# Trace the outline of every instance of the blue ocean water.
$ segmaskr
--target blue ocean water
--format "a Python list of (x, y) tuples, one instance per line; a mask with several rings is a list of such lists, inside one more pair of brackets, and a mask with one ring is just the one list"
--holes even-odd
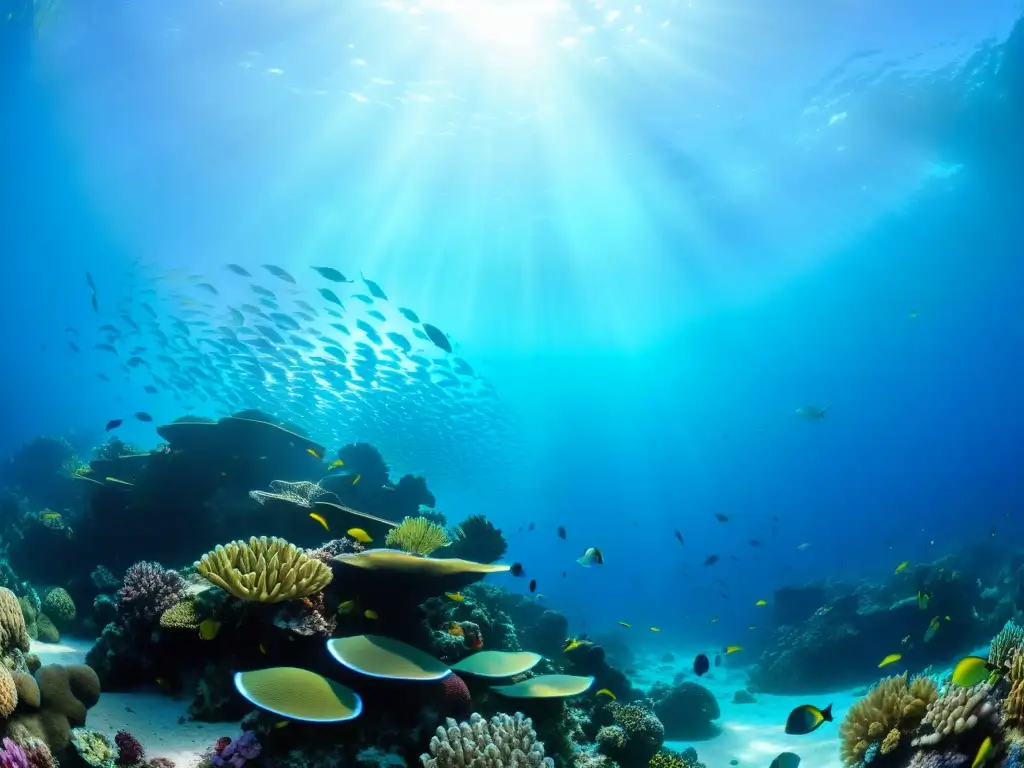
[[(239, 263), (271, 290), (287, 289), (260, 265), (279, 264), (308, 292), (327, 285), (308, 267), (322, 264), (378, 281), (390, 298), (451, 335), (458, 354), (493, 385), (508, 420), (470, 413), (450, 435), (451, 412), (395, 411), (403, 390), (353, 426), (340, 405), (306, 425), (318, 440), (348, 434), (380, 444), (396, 469), (423, 473), (450, 518), (483, 511), (502, 528), (543, 595), (585, 632), (625, 621), (662, 628), (649, 642), (750, 640), (754, 601), (787, 583), (889, 572), (899, 561), (931, 559), (975, 544), (1010, 545), (1020, 534), (1022, 281), (1020, 180), (1024, 50), (1016, 2), (784, 4), (720, 3), (462, 3), (178, 2), (59, 3), (37, 31), (26, 9), (10, 0), (0, 31), (0, 246), (4, 267), (0, 456), (39, 434), (62, 434), (83, 451), (103, 440), (108, 419), (129, 417), (120, 436), (144, 446), (158, 442), (152, 425), (129, 420), (139, 409), (167, 422), (190, 408), (213, 417), (235, 409), (211, 398), (193, 404), (173, 386), (146, 394), (138, 377), (92, 348), (98, 326), (117, 314), (110, 305), (146, 291), (161, 321), (179, 313), (200, 280), (217, 286), (217, 309), (255, 299), (225, 265)], [(589, 545), (602, 548), (606, 567), (583, 570), (574, 561)], [(829, 408), (823, 420), (807, 421), (795, 411), (809, 405)], [(91, 308), (86, 271), (99, 287), (100, 312)], [(69, 326), (89, 340), (69, 351)]]

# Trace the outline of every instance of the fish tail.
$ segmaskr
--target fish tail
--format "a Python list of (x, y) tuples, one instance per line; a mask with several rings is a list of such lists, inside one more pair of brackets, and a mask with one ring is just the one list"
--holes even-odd
[(821, 710), (822, 715), (825, 721), (829, 722), (833, 722), (832, 708), (833, 704), (831, 702), (827, 707)]

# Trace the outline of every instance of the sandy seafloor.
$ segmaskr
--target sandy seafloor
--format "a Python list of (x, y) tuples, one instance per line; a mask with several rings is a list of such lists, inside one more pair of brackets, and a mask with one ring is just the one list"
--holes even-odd
[[(691, 671), (693, 656), (673, 650), (674, 661), (662, 662), (657, 654), (638, 654), (633, 665), (636, 672), (631, 678), (635, 686), (645, 690), (658, 681), (670, 682), (682, 671), (687, 679), (702, 684), (714, 693), (720, 705), (721, 716), (715, 723), (722, 729), (713, 739), (693, 742), (666, 742), (666, 746), (679, 751), (692, 745), (708, 768), (727, 768), (736, 760), (736, 765), (767, 768), (778, 754), (787, 750), (801, 756), (801, 768), (842, 768), (839, 756), (838, 725), (866, 685), (821, 696), (756, 694), (756, 704), (733, 704), (733, 694), (747, 686), (746, 668), (714, 668), (699, 680)], [(181, 768), (191, 765), (222, 735), (233, 736), (239, 732), (238, 724), (192, 722), (187, 719), (188, 696), (169, 697), (158, 693), (104, 693), (99, 702), (88, 714), (88, 726), (112, 735), (122, 728), (131, 732), (143, 743), (149, 757), (169, 757)], [(787, 717), (792, 708), (809, 702), (823, 708), (832, 702), (834, 721), (805, 736), (790, 736), (783, 731)], [(55, 645), (34, 643), (32, 650), (40, 655), (43, 663), (82, 663), (91, 641), (66, 639)]]
[[(128, 730), (142, 743), (149, 757), (164, 757), (173, 760), (179, 768), (184, 768), (195, 763), (203, 752), (208, 750), (220, 736), (236, 736), (240, 730), (237, 723), (207, 723), (188, 721), (187, 711), (191, 698), (187, 696), (172, 697), (156, 693), (121, 693), (103, 692), (97, 705), (88, 712), (87, 727), (107, 733), (111, 738), (121, 729)], [(63, 638), (58, 645), (33, 642), (31, 650), (39, 655), (44, 664), (54, 663), (65, 664), (84, 663), (85, 655), (93, 643), (89, 640)]]

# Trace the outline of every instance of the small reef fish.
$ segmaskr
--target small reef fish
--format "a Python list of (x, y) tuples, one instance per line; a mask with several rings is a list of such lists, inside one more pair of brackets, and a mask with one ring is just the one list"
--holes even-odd
[(799, 768), (801, 758), (793, 752), (782, 752), (772, 761), (769, 768)]
[(604, 565), (604, 559), (600, 550), (594, 547), (589, 547), (577, 561), (581, 566), (589, 568), (593, 565)]
[(833, 718), (831, 710), (832, 703), (822, 710), (811, 704), (805, 704), (794, 708), (788, 716), (785, 728), (786, 733), (792, 735), (804, 735), (813, 732), (825, 722), (832, 722)]
[(258, 648), (261, 654), (266, 655), (267, 655), (267, 649), (265, 645), (261, 643), (262, 644), (259, 644)]
[(932, 595), (926, 592), (918, 591), (917, 596), (917, 603), (920, 610), (926, 610)]
[(928, 643), (934, 636), (940, 626), (939, 617), (935, 616), (930, 622), (928, 627), (925, 632), (923, 640)]
[(715, 513), (715, 516), (718, 521), (724, 523), (729, 522), (729, 517), (721, 513)]
[(993, 750), (992, 741), (991, 736), (987, 736), (980, 746), (976, 756), (970, 768), (978, 768), (986, 762)]
[(680, 544), (680, 545), (685, 546), (684, 537), (678, 529), (673, 529), (674, 535)]
[(618, 624), (623, 627), (627, 628), (631, 628), (631, 624), (627, 622), (623, 621), (619, 621)]
[(123, 423), (123, 419), (113, 419), (107, 422), (105, 427), (105, 431), (110, 431), (119, 427)]
[(693, 664), (693, 670), (697, 676), (701, 676), (708, 672), (710, 668), (710, 662), (708, 657), (704, 654), (698, 654), (695, 658)]
[(563, 540), (567, 540), (567, 534), (566, 530), (564, 526), (558, 525), (556, 532), (558, 537)]
[(756, 630), (756, 626), (754, 625), (749, 625), (748, 627), (748, 631), (751, 631)]
[(215, 639), (217, 636), (221, 627), (221, 622), (214, 619), (207, 619), (199, 623), (199, 635), (201, 639), (209, 641)]
[(329, 531), (328, 524), (326, 520), (321, 514), (315, 513), (310, 513), (309, 517), (320, 524), (321, 524), (325, 531)]
[(795, 410), (795, 415), (807, 421), (818, 421), (823, 420), (827, 412), (831, 406), (827, 406), (823, 408), (813, 405), (806, 405)]
[(379, 618), (378, 614), (374, 610), (368, 609), (363, 612), (366, 619), (375, 620)]
[(737, 652), (742, 651), (743, 647), (739, 645), (729, 645), (724, 648), (724, 653), (727, 655)]
[(660, 633), (661, 629), (660, 628), (655, 626), (652, 626), (648, 629), (652, 632), (656, 633)]
[(361, 477), (361, 474), (357, 474), (353, 480), (352, 483), (353, 486), (357, 485), (360, 481)]
[(280, 720), (282, 721), (277, 721), (274, 725), (274, 729), (282, 729), (286, 727), (290, 724), (290, 721), (284, 720)]
[(568, 638), (565, 642), (563, 649), (564, 654), (582, 647), (592, 645), (592, 642), (587, 640), (582, 640), (575, 638)]
[(344, 461), (338, 459), (331, 463), (328, 467), (328, 471), (330, 471), (344, 466)]
[(364, 544), (371, 543), (373, 540), (366, 531), (360, 528), (352, 528), (347, 531), (347, 535), (360, 543)]
[(352, 283), (355, 281), (347, 279), (342, 273), (335, 269), (330, 267), (311, 267), (317, 272), (326, 279), (334, 282), (343, 283)]
[(975, 656), (967, 656), (959, 661), (953, 669), (951, 677), (953, 683), (962, 687), (971, 687), (988, 679), (991, 673), (999, 671), (999, 665), (991, 664), (986, 658)]
[(345, 601), (340, 604), (337, 610), (338, 614), (347, 615), (353, 612), (356, 607), (356, 601), (351, 599)]
[(446, 596), (451, 600), (455, 602), (463, 603), (465, 600), (464, 596), (460, 593), (456, 592), (455, 593), (449, 592), (445, 592)]
[(705, 566), (709, 566), (717, 563), (719, 559), (719, 555), (712, 554), (707, 557), (703, 564)]
[(897, 575), (904, 571), (909, 565), (909, 561), (904, 561), (897, 565), (894, 571), (894, 575)]
[(536, 579), (532, 579), (529, 583), (529, 590), (532, 594), (533, 593), (535, 592), (537, 587), (537, 583)]
[(901, 654), (894, 653), (888, 655), (878, 664), (878, 668), (882, 668), (898, 661), (902, 658)]
[(142, 422), (152, 422), (153, 420), (152, 416), (145, 412), (140, 411), (134, 414), (136, 419)]
[(48, 509), (44, 509), (44, 510), (40, 512), (39, 517), (42, 520), (61, 520), (61, 514)]
[(767, 601), (763, 599), (759, 599), (755, 604), (755, 606), (760, 607), (766, 606), (767, 605)]
[(601, 688), (603, 689), (598, 690), (595, 695), (600, 696), (605, 696), (609, 698), (614, 701), (617, 698), (613, 692), (606, 688)]
[(719, 617), (714, 617), (710, 619), (710, 623), (716, 623), (719, 621)]
[(314, 458), (322, 460), (323, 458), (323, 453), (313, 448), (306, 448), (307, 453), (314, 457)]

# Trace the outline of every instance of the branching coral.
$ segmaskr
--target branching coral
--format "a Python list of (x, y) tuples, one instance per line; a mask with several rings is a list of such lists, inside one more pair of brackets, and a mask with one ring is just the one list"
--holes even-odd
[(989, 662), (1003, 668), (1008, 663), (1015, 652), (1024, 646), (1024, 629), (1013, 622), (1009, 620), (993, 639), (990, 647)]
[(658, 753), (651, 758), (648, 764), (649, 768), (706, 768), (705, 764), (698, 761), (698, 756), (696, 750), (691, 747), (682, 752), (678, 752), (665, 748), (661, 749)]
[(931, 725), (932, 732), (912, 740), (913, 746), (932, 746), (938, 744), (947, 736), (962, 733), (973, 728), (980, 723), (988, 724), (998, 727), (1000, 715), (999, 709), (989, 695), (993, 687), (986, 681), (970, 688), (952, 687), (942, 696), (935, 699), (929, 706), (921, 725)]
[(158, 563), (144, 561), (135, 564), (127, 570), (122, 586), (117, 594), (117, 610), (119, 615), (126, 619), (150, 622), (154, 621), (180, 601), (186, 585), (182, 578), (176, 571), (165, 569)]
[(530, 719), (518, 712), (513, 716), (505, 714), (497, 714), (489, 721), (474, 712), (468, 721), (460, 724), (448, 717), (445, 727), (439, 727), (430, 742), (429, 754), (425, 753), (420, 757), (423, 768), (539, 768), (543, 765), (549, 768), (553, 768), (553, 760), (544, 756), (544, 744), (538, 740)]
[[(867, 695), (851, 707), (839, 728), (841, 743), (841, 757), (845, 765), (852, 766), (862, 762), (869, 747), (887, 740), (889, 752), (897, 746), (902, 734), (908, 734), (917, 728), (925, 716), (927, 708), (939, 698), (935, 682), (927, 677), (916, 677), (910, 680), (905, 675), (885, 678), (870, 689)], [(894, 729), (898, 735), (892, 736)]]
[(449, 542), (447, 534), (442, 527), (422, 517), (406, 517), (400, 524), (388, 532), (385, 541), (387, 547), (401, 550), (414, 554), (425, 556), (429, 555), (441, 547), (447, 546)]
[(307, 597), (323, 589), (332, 579), (332, 570), (320, 561), (310, 557), (281, 538), (253, 537), (247, 542), (237, 541), (221, 546), (203, 556), (197, 564), (198, 573), (230, 594), (241, 599), (265, 603), (275, 603), (297, 598)]

